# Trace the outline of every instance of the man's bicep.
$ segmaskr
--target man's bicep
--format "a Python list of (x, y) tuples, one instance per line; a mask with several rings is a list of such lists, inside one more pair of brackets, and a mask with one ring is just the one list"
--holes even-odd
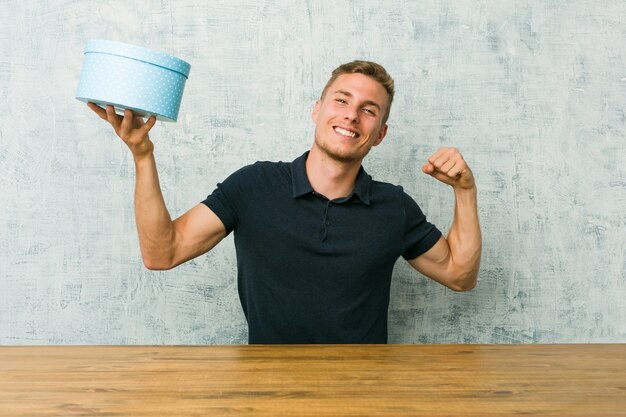
[(414, 259), (407, 260), (412, 267), (422, 274), (436, 281), (443, 285), (451, 288), (451, 253), (448, 243), (442, 235), (439, 239), (430, 249)]
[(209, 207), (204, 204), (200, 203), (178, 218), (174, 222), (174, 227), (176, 235), (176, 249), (174, 257), (174, 262), (175, 266), (201, 255), (209, 251), (219, 243), (226, 235), (226, 229), (223, 223), (220, 219)]

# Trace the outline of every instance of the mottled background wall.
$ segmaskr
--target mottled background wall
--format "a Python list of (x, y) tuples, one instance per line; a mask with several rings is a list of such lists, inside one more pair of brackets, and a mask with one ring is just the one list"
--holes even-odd
[(376, 179), (402, 184), (440, 228), (448, 230), (454, 201), (451, 190), (419, 172), (427, 155), (444, 144), (459, 147), (477, 175), (484, 248), (479, 286), (470, 293), (454, 293), (416, 273), (399, 260), (393, 278), (389, 341), (407, 343), (626, 342), (626, 153), (625, 132), (626, 64), (626, 4), (623, 0), (379, 1), (373, 2), (234, 0), (204, 1), (79, 1), (3, 0), (0, 20), (0, 344), (189, 344), (246, 342), (247, 330), (237, 297), (235, 256), (232, 235), (212, 252), (169, 272), (151, 272), (141, 266), (133, 212), (134, 167), (128, 151), (106, 124), (73, 98), (79, 77), (85, 40), (92, 38), (120, 40), (171, 53), (192, 63), (178, 124), (159, 123), (152, 133), (165, 198), (172, 215), (176, 217), (203, 199), (217, 183), (239, 167), (256, 160), (292, 160), (310, 147), (313, 129), (309, 111), (333, 67), (357, 57), (380, 61), (396, 79), (397, 93), (386, 140), (364, 162)]

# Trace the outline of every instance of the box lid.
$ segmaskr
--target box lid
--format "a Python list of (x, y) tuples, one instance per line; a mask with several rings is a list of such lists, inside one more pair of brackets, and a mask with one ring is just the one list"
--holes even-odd
[(190, 64), (180, 59), (162, 52), (156, 51), (133, 45), (115, 41), (96, 39), (92, 39), (87, 42), (85, 48), (84, 53), (101, 53), (119, 56), (137, 60), (148, 63), (160, 66), (179, 73), (188, 79), (190, 68)]

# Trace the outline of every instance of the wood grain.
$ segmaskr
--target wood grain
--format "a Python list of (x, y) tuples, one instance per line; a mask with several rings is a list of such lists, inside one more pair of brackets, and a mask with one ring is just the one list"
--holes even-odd
[(345, 416), (494, 416), (519, 414), (541, 416), (626, 416), (626, 345), (597, 344), (593, 345), (379, 345), (359, 346), (327, 345), (262, 346), (96, 346), (0, 347), (0, 415), (5, 416), (172, 416), (176, 415)]

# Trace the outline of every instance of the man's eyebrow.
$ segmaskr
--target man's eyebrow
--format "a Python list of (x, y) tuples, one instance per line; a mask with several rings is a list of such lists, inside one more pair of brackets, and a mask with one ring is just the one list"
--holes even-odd
[[(379, 110), (381, 110), (381, 106), (377, 103), (373, 101), (369, 100), (368, 100), (364, 102), (364, 105), (371, 105), (375, 107)], [(348, 92), (350, 91), (340, 90), (338, 90), (333, 93), (335, 94), (340, 94), (344, 95), (348, 97), (353, 97), (352, 93)]]

